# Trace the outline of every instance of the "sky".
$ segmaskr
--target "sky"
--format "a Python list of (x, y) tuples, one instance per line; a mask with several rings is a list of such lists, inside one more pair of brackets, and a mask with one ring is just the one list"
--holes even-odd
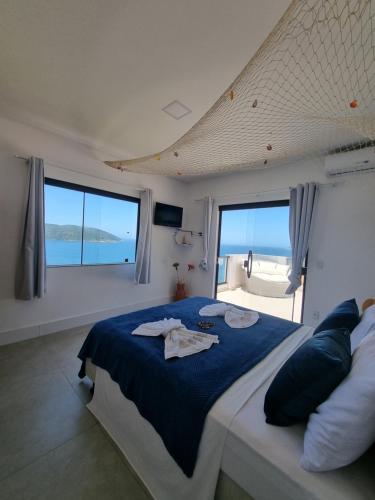
[[(137, 205), (131, 202), (89, 194), (85, 194), (85, 226), (98, 228), (109, 232), (123, 239), (128, 238), (135, 239), (137, 228)], [(81, 192), (53, 186), (45, 185), (45, 223), (64, 225), (66, 224), (82, 226), (83, 204), (84, 194)]]
[(222, 211), (221, 244), (229, 245), (254, 246), (259, 246), (285, 248), (290, 247), (289, 232), (289, 206), (285, 207), (278, 207)]
[[(221, 244), (229, 245), (277, 247), (286, 248), (290, 247), (289, 234), (289, 207), (273, 207), (265, 208), (223, 211), (222, 215)], [(85, 226), (98, 228), (109, 232), (123, 239), (129, 238), (136, 239), (137, 205), (127, 201), (90, 194), (86, 194), (85, 201)], [(83, 193), (78, 191), (46, 185), (45, 190), (46, 223), (50, 223), (62, 225), (67, 224), (82, 225), (83, 207)]]

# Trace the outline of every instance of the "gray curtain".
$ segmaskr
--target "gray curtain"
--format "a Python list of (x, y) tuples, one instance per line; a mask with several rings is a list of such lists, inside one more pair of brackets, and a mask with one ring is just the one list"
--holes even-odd
[(204, 255), (199, 265), (200, 268), (205, 271), (208, 271), (208, 259), (210, 240), (211, 227), (213, 207), (214, 202), (212, 198), (209, 196), (204, 199), (204, 229), (203, 234)]
[(135, 281), (138, 284), (149, 284), (151, 279), (151, 243), (152, 221), (153, 200), (152, 191), (153, 190), (147, 189), (141, 193), (140, 198), (141, 202), (140, 213), (140, 223), (136, 258)]
[(308, 250), (311, 229), (318, 190), (318, 185), (314, 183), (307, 183), (303, 185), (300, 184), (290, 190), (290, 205), (289, 226), (290, 238), (292, 250), (292, 268), (289, 277), (290, 284), (286, 292), (288, 294), (293, 294), (301, 284), (301, 276), (303, 264)]
[(42, 298), (46, 292), (46, 265), (45, 242), (44, 211), (44, 164), (42, 159), (33, 157), (28, 161), (29, 173), (29, 177), (27, 205), (25, 217), (21, 250), (17, 269), (15, 295), (17, 299), (30, 300), (35, 297)]

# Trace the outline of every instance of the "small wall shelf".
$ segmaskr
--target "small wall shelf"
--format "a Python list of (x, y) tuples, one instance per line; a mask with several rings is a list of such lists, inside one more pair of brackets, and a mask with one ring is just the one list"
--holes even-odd
[(175, 241), (177, 245), (187, 247), (191, 247), (193, 246), (193, 242), (192, 237), (195, 236), (203, 236), (203, 233), (199, 232), (197, 232), (190, 230), (180, 229), (175, 232)]
[(177, 232), (182, 232), (189, 233), (193, 236), (203, 236), (203, 233), (201, 232), (191, 231), (193, 230), (178, 229), (175, 234), (179, 233)]

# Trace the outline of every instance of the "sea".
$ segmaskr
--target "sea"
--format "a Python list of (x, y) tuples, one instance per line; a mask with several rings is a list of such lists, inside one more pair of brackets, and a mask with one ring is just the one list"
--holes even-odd
[[(83, 247), (82, 264), (86, 265), (105, 264), (117, 264), (126, 262), (135, 263), (136, 240), (123, 240), (118, 242), (83, 242)], [(47, 265), (56, 266), (81, 265), (81, 241), (51, 240), (46, 240), (46, 249)]]
[[(135, 262), (136, 240), (123, 240), (118, 242), (83, 242), (83, 249), (82, 264), (86, 265), (105, 264), (115, 264), (127, 262), (131, 263)], [(65, 266), (70, 265), (81, 265), (81, 241), (51, 240), (46, 240), (47, 265)], [(220, 248), (220, 256), (224, 256), (230, 254), (247, 254), (250, 248), (256, 254), (284, 256), (291, 257), (291, 249), (282, 247), (250, 246), (240, 245), (222, 244)], [(219, 272), (224, 272), (224, 269), (219, 268)]]
[(291, 257), (292, 253), (290, 247), (277, 247), (259, 246), (253, 245), (251, 246), (241, 245), (221, 244), (220, 249), (220, 256), (224, 256), (230, 254), (247, 254), (250, 249), (255, 254), (269, 255), (280, 256)]

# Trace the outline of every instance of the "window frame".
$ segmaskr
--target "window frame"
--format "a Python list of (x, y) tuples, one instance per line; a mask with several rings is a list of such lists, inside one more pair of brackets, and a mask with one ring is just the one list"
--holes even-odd
[(140, 220), (140, 198), (104, 190), (60, 180), (54, 179), (49, 177), (45, 177), (44, 182), (44, 187), (46, 185), (68, 189), (80, 192), (84, 194), (83, 203), (82, 221), (81, 242), (81, 264), (47, 264), (47, 268), (79, 267), (117, 266), (121, 265), (135, 265), (135, 261), (133, 262), (105, 263), (100, 263), (84, 264), (83, 261), (84, 227), (85, 198), (85, 194), (92, 194), (120, 200), (132, 202), (137, 204), (137, 226), (136, 233), (135, 256), (137, 252), (139, 234)]
[[(290, 199), (281, 199), (277, 200), (252, 202), (218, 205), (218, 229), (216, 243), (216, 264), (214, 288), (214, 297), (217, 298), (219, 283), (218, 284), (219, 267), (218, 260), (220, 256), (221, 231), (222, 227), (222, 214), (226, 211), (246, 209), (268, 208), (283, 207), (288, 206), (290, 211)], [(306, 285), (309, 274), (308, 262), (309, 254), (308, 251), (302, 267), (302, 276), (304, 276), (303, 285), (300, 324), (303, 325), (305, 310)], [(293, 310), (292, 317), (294, 314), (294, 300), (293, 303)]]

